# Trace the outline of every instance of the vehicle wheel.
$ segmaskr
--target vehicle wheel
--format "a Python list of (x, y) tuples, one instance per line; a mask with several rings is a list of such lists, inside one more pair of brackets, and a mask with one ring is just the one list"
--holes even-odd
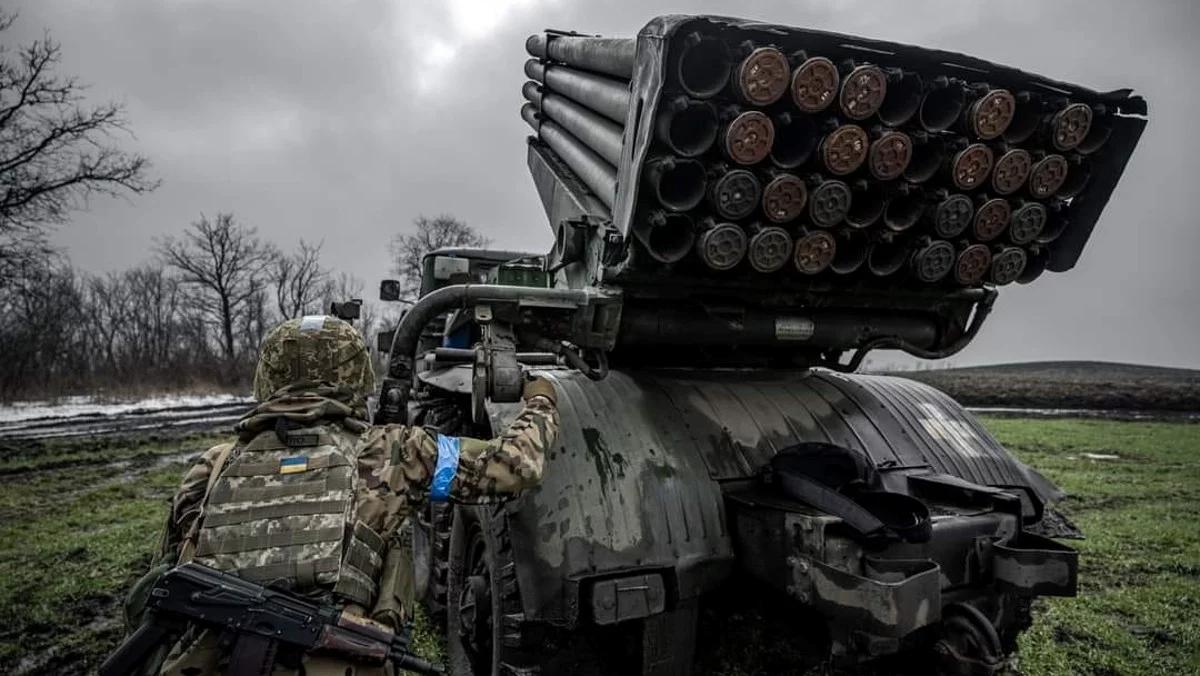
[(448, 672), (451, 676), (529, 676), (565, 674), (588, 676), (628, 675), (638, 673), (625, 658), (629, 653), (630, 630), (641, 623), (630, 623), (630, 627), (591, 628), (572, 632), (525, 621), (504, 506), (458, 506), (454, 507), (448, 547), (449, 565), (447, 580), (446, 637)]
[(975, 607), (966, 603), (952, 603), (943, 610), (941, 636), (933, 648), (938, 669), (936, 673), (951, 676), (979, 674), (995, 674), (1002, 668), (1005, 658), (1000, 637), (991, 621)]
[(446, 605), (449, 564), (449, 547), (451, 523), (453, 509), (445, 503), (427, 503), (425, 507), (416, 513), (412, 530), (416, 596), (424, 607), (427, 615), (441, 631), (446, 627)]
[(446, 631), (449, 673), (455, 676), (492, 676), (541, 673), (522, 651), (521, 631), (524, 623), (505, 517), (500, 506), (454, 507), (450, 532), (448, 557)]

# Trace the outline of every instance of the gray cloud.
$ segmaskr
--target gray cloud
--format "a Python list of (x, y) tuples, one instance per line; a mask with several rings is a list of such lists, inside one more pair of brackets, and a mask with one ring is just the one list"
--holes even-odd
[[(551, 236), (525, 168), (525, 128), (517, 115), (524, 35), (550, 26), (628, 36), (655, 14), (681, 11), (678, 5), (659, 2), (518, 2), (508, 6), (486, 0), (417, 3), (380, 0), (326, 3), (177, 0), (24, 0), (14, 36), (29, 39), (48, 27), (64, 45), (64, 70), (92, 83), (92, 97), (125, 100), (137, 136), (127, 144), (151, 157), (165, 185), (137, 202), (100, 201), (57, 236), (78, 264), (92, 270), (115, 269), (147, 258), (153, 236), (180, 230), (200, 213), (231, 210), (280, 245), (324, 238), (327, 261), (372, 283), (387, 272), (386, 242), (417, 215), (449, 212), (466, 219), (502, 246), (544, 251)], [(732, 14), (956, 50), (1102, 89), (1132, 86), (1151, 101), (1151, 125), (1076, 271), (1046, 277), (1030, 287), (1005, 288), (988, 327), (957, 363), (1028, 359), (1091, 358), (1200, 366), (1194, 338), (1200, 331), (1199, 226), (1192, 207), (1200, 154), (1193, 118), (1200, 105), (1198, 89), (1200, 6), (1188, 0), (1149, 3), (1024, 0), (1003, 5), (943, 0), (920, 2), (705, 2), (688, 3), (687, 12)]]

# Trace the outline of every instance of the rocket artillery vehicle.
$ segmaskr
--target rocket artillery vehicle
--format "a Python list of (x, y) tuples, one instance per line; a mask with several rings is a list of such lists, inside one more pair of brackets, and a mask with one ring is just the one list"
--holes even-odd
[[(539, 488), (503, 504), (434, 506), (422, 515), (413, 535), (418, 593), (446, 629), (454, 674), (692, 673), (698, 606), (706, 593), (737, 577), (816, 621), (814, 660), (840, 670), (908, 660), (924, 673), (985, 674), (1001, 670), (1037, 596), (1076, 594), (1077, 554), (1054, 538), (1078, 533), (1053, 507), (1062, 492), (1008, 453), (963, 407), (930, 387), (900, 378), (855, 374), (868, 351), (893, 348), (927, 360), (952, 356), (975, 338), (1003, 286), (1074, 267), (1146, 124), (1146, 103), (1126, 90), (1102, 93), (958, 54), (848, 36), (719, 17), (667, 16), (654, 19), (632, 40), (549, 31), (529, 37), (522, 115), (529, 125), (528, 164), (556, 241), (548, 254), (446, 249), (425, 257), (422, 295), (381, 343), (390, 353), (377, 419), (429, 426), (445, 434), (489, 435), (515, 416), (523, 369), (541, 369), (556, 385), (563, 427)], [(384, 282), (381, 298), (397, 298), (397, 284)]]

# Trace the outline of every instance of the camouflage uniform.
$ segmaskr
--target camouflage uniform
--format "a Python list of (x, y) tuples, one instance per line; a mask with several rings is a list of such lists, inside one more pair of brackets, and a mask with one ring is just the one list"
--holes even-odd
[[(408, 581), (394, 579), (406, 552), (391, 546), (412, 508), (432, 492), (448, 499), (470, 500), (514, 493), (540, 483), (546, 449), (557, 436), (558, 421), (553, 386), (540, 378), (527, 384), (525, 409), (499, 437), (489, 440), (444, 437), (421, 428), (396, 425), (371, 427), (365, 421), (364, 395), (373, 389), (373, 378), (362, 338), (349, 325), (334, 318), (308, 317), (286, 322), (266, 337), (255, 379), (255, 394), (263, 403), (239, 421), (237, 442), (210, 448), (187, 473), (174, 499), (159, 563), (167, 565), (190, 559), (249, 578), (329, 598), (397, 627), (403, 622), (403, 600), (396, 596)], [(218, 672), (219, 647), (215, 636), (203, 634), (174, 648), (162, 673), (194, 675)], [(303, 673), (363, 674), (377, 671), (306, 655)]]

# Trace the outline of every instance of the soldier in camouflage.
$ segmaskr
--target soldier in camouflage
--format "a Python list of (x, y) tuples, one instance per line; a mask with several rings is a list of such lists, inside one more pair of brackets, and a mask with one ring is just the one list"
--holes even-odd
[[(209, 449), (186, 474), (174, 498), (156, 569), (131, 593), (130, 622), (138, 622), (138, 593), (145, 594), (158, 571), (191, 560), (250, 579), (345, 604), (350, 609), (399, 628), (404, 621), (403, 590), (409, 583), (396, 573), (409, 568), (398, 535), (410, 511), (423, 500), (472, 500), (512, 494), (540, 483), (545, 451), (557, 438), (558, 420), (553, 385), (538, 378), (526, 383), (524, 410), (499, 437), (489, 440), (447, 437), (416, 427), (393, 425), (371, 427), (366, 421), (365, 398), (375, 384), (363, 338), (348, 323), (325, 315), (285, 321), (265, 338), (255, 376), (255, 395), (262, 403), (237, 423), (237, 441)], [(162, 673), (192, 676), (221, 672), (227, 656), (215, 635), (188, 636), (167, 655)], [(278, 673), (349, 674), (384, 673), (321, 657), (281, 655)]]

